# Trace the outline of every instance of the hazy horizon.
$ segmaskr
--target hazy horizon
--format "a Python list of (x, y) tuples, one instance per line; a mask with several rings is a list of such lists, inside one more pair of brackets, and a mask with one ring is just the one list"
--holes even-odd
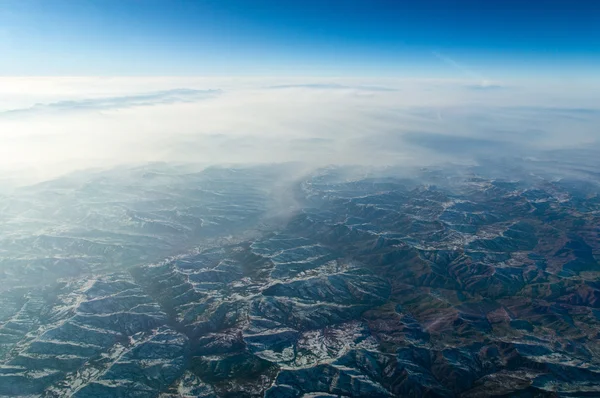
[(208, 164), (305, 162), (316, 167), (330, 164), (395, 165), (419, 166), (447, 162), (473, 162), (486, 157), (518, 156), (535, 157), (552, 150), (598, 147), (597, 127), (600, 123), (600, 84), (595, 91), (592, 84), (524, 82), (496, 82), (483, 85), (471, 79), (451, 80), (446, 79), (252, 78), (72, 77), (5, 78), (0, 78), (0, 128), (4, 142), (0, 150), (0, 171), (39, 180), (86, 168), (105, 168), (149, 162), (176, 162)]
[(597, 147), (600, 109), (600, 30), (596, 25), (600, 10), (594, 2), (555, 0), (539, 5), (509, 0), (485, 2), (460, 1), (452, 4), (437, 0), (423, 2), (374, 0), (281, 2), (272, 0), (246, 1), (127, 1), (5, 0), (0, 2), (0, 139), (0, 173), (18, 173), (41, 179), (80, 169), (160, 161), (192, 162), (209, 164), (302, 161), (313, 164), (424, 165), (447, 161), (466, 162), (489, 156), (536, 156), (551, 149)]

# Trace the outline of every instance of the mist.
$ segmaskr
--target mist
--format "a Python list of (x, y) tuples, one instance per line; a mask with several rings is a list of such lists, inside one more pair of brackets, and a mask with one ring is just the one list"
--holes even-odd
[(157, 162), (191, 163), (200, 165), (302, 162), (315, 167), (334, 164), (422, 166), (443, 162), (472, 163), (493, 157), (518, 156), (538, 157), (559, 149), (597, 146), (600, 121), (600, 98), (597, 81), (539, 81), (481, 82), (477, 80), (306, 78), (145, 78), (141, 77), (101, 78), (48, 77), (44, 78), (0, 78), (0, 174), (3, 180), (15, 184), (38, 181), (82, 169), (101, 168)]

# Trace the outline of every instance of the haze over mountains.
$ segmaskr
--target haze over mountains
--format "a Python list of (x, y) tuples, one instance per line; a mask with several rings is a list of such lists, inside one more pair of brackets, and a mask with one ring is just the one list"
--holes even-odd
[(589, 0), (452, 0), (200, 0), (0, 0), (0, 397), (295, 398), (422, 397), (485, 398), (600, 397), (600, 3)]
[(99, 171), (84, 171), (16, 189), (2, 197), (0, 305), (0, 396), (274, 397), (389, 396), (473, 397), (498, 396), (597, 396), (600, 392), (600, 312), (600, 209), (598, 158), (575, 160), (562, 150), (553, 161), (513, 158), (470, 165), (445, 164), (426, 168), (342, 166), (309, 169), (298, 163), (202, 168), (161, 163)]
[[(3, 135), (0, 188), (0, 396), (83, 397), (375, 397), (598, 396), (600, 392), (600, 264), (599, 149), (597, 136), (600, 114), (594, 95), (572, 83), (566, 96), (557, 85), (436, 80), (100, 78), (22, 78), (1, 86), (5, 97), (19, 93), (19, 101), (1, 101), (0, 122)], [(22, 87), (34, 83), (35, 90), (27, 92)]]
[(238, 164), (301, 161), (313, 167), (340, 164), (425, 166), (445, 161), (463, 164), (481, 158), (508, 156), (538, 157), (548, 150), (598, 146), (597, 126), (600, 122), (600, 83), (591, 79), (547, 80), (513, 80), (496, 82), (467, 78), (461, 80), (357, 78), (158, 78), (154, 77), (102, 78), (23, 78), (1, 78), (0, 85), (0, 126), (3, 142), (0, 153), (0, 184), (7, 185), (9, 181), (37, 181), (75, 170), (159, 161), (202, 164)]

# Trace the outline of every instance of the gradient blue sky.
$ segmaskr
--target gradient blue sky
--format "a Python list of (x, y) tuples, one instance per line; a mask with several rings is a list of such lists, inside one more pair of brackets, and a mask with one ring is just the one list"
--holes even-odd
[(252, 0), (200, 0), (194, 1), (152, 0), (0, 0), (0, 75), (326, 75), (449, 77), (480, 76), (491, 79), (519, 76), (542, 76), (597, 75), (600, 70), (600, 2), (579, 0), (456, 0), (391, 1), (375, 0)]

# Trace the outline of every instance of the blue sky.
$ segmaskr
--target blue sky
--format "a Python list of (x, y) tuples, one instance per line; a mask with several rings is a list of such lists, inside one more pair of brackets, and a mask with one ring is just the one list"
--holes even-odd
[(361, 0), (285, 0), (207, 0), (187, 1), (165, 0), (0, 0), (0, 75), (269, 75), (466, 77), (479, 76), (488, 79), (536, 75), (556, 77), (578, 75), (596, 76), (600, 68), (600, 3), (596, 1), (572, 0), (520, 1), (510, 0), (405, 1)]

